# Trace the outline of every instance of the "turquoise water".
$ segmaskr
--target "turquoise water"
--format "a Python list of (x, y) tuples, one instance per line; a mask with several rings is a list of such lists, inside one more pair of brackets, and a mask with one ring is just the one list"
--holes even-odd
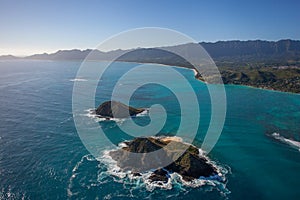
[[(156, 199), (176, 198), (181, 199), (197, 199), (201, 198), (212, 199), (298, 199), (300, 192), (298, 188), (300, 181), (300, 155), (299, 148), (283, 142), (271, 136), (275, 132), (285, 138), (299, 141), (300, 103), (299, 95), (264, 90), (240, 86), (226, 86), (227, 100), (227, 113), (224, 128), (217, 144), (208, 156), (221, 167), (229, 171), (226, 175), (227, 183), (223, 186), (204, 185), (194, 188), (174, 183), (172, 189), (159, 189), (149, 190), (142, 181), (135, 181), (123, 180), (108, 173), (104, 160), (94, 158), (86, 149), (79, 138), (73, 121), (72, 100), (73, 80), (81, 63), (77, 62), (15, 61), (0, 62), (0, 199), (77, 199), (81, 198), (90, 199), (139, 199), (143, 198)], [(175, 135), (181, 115), (179, 105), (172, 91), (158, 85), (153, 84), (141, 87), (132, 98), (131, 104), (138, 107), (149, 107), (153, 104), (158, 103), (162, 104), (168, 112), (167, 122), (159, 134)], [(200, 126), (194, 144), (200, 147), (210, 121), (210, 104), (209, 95), (205, 84), (194, 79), (193, 71), (180, 68), (175, 68), (186, 77), (196, 92), (200, 103)], [(102, 79), (97, 90), (95, 104), (97, 105), (110, 98), (110, 90), (121, 75), (136, 65), (131, 63), (116, 63)], [(108, 122), (99, 122), (109, 139), (116, 144), (125, 139), (131, 139), (130, 135), (122, 133), (114, 121)], [(137, 124), (144, 125), (150, 122), (148, 116), (134, 119)], [(96, 80), (92, 72), (90, 76), (80, 77), (88, 83)], [(87, 110), (80, 110), (75, 113), (87, 119)], [(146, 79), (153, 74), (140, 74), (134, 77), (140, 79)], [(172, 82), (176, 85), (176, 80), (161, 74), (155, 74)], [(182, 85), (178, 85), (179, 90), (184, 94), (187, 89)], [(104, 63), (90, 63), (91, 67), (95, 66), (102, 67)], [(187, 129), (186, 137), (190, 137)]]

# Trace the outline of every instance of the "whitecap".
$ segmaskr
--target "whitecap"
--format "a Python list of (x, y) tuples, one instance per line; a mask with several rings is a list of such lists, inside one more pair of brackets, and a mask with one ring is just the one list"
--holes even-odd
[(300, 152), (300, 142), (295, 140), (286, 138), (280, 135), (279, 133), (275, 132), (272, 135), (272, 137), (279, 141), (280, 141), (291, 146), (292, 147), (297, 148)]
[(78, 161), (72, 170), (72, 174), (70, 178), (69, 179), (69, 183), (67, 189), (67, 193), (68, 197), (72, 197), (74, 195), (78, 193), (74, 193), (72, 192), (73, 182), (75, 178), (76, 178), (78, 174), (78, 170), (81, 165), (85, 160), (89, 161), (93, 161), (97, 160), (90, 154), (86, 154), (88, 155), (84, 155), (79, 162)]
[(148, 115), (149, 111), (149, 109), (145, 108), (145, 110), (140, 113), (139, 113), (134, 116), (139, 117)]
[(69, 81), (74, 82), (80, 82), (87, 81), (87, 79), (79, 78), (75, 78), (73, 79), (69, 79)]
[(128, 147), (128, 145), (124, 142), (122, 142), (118, 144), (118, 147), (123, 148), (124, 147)]

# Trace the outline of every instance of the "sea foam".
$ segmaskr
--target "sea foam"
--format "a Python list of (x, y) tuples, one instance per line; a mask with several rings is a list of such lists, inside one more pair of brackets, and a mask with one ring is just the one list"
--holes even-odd
[(272, 137), (276, 139), (277, 140), (289, 145), (294, 148), (298, 149), (300, 152), (300, 142), (295, 140), (286, 138), (280, 135), (279, 133), (275, 132), (272, 135)]
[(87, 81), (87, 79), (79, 78), (73, 78), (75, 79), (71, 79), (68, 81), (75, 82), (82, 82)]
[[(98, 115), (95, 113), (95, 109), (88, 109), (84, 111), (87, 113), (83, 115), (93, 119), (98, 122), (110, 121), (114, 121), (118, 123), (122, 123), (128, 119), (129, 118), (112, 118), (104, 117), (100, 115)], [(143, 117), (148, 115), (149, 111), (146, 107), (144, 111), (140, 113), (135, 116), (131, 116), (134, 117)]]
[[(176, 185), (180, 188), (184, 189), (184, 187), (197, 188), (206, 185), (212, 186), (218, 188), (221, 192), (225, 194), (229, 194), (230, 192), (226, 187), (226, 175), (230, 172), (227, 168), (222, 166), (211, 160), (206, 156), (204, 155), (204, 151), (199, 150), (200, 154), (206, 158), (208, 162), (214, 166), (217, 170), (217, 174), (209, 177), (199, 177), (199, 179), (195, 179), (191, 181), (185, 181), (181, 175), (177, 173), (168, 173), (168, 182), (156, 181), (151, 181), (150, 177), (155, 170), (145, 171), (147, 172), (140, 173), (140, 176), (134, 176), (131, 170), (127, 170), (129, 171), (124, 171), (118, 166), (116, 161), (109, 155), (110, 151), (114, 150), (104, 150), (102, 156), (98, 158), (99, 162), (104, 163), (107, 167), (107, 173), (110, 175), (115, 177), (115, 181), (120, 183), (133, 182), (138, 182), (140, 187), (144, 187), (150, 192), (156, 189), (161, 189), (170, 190), (176, 186)], [(127, 145), (124, 143), (120, 143), (118, 148), (121, 148)], [(182, 141), (182, 138), (178, 137), (174, 137), (174, 140), (178, 141), (178, 140)], [(162, 137), (164, 138), (171, 139), (171, 137)]]

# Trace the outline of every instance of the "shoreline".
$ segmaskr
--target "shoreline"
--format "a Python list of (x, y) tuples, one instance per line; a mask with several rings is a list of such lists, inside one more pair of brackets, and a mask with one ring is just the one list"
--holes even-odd
[(230, 192), (226, 187), (227, 181), (226, 183), (227, 177), (231, 170), (230, 167), (224, 165), (218, 162), (213, 160), (203, 153), (202, 149), (195, 146), (193, 144), (185, 143), (181, 137), (173, 136), (150, 136), (144, 138), (152, 138), (155, 140), (165, 140), (165, 142), (170, 142), (172, 141), (182, 143), (191, 146), (199, 151), (198, 156), (205, 159), (205, 162), (213, 167), (215, 171), (215, 173), (207, 177), (206, 176), (202, 176), (188, 180), (183, 177), (186, 176), (178, 171), (174, 171), (163, 168), (166, 173), (167, 171), (167, 179), (166, 181), (158, 179), (159, 180), (151, 179), (151, 176), (155, 175), (155, 171), (150, 170), (140, 171), (135, 172), (129, 169), (122, 169), (118, 164), (119, 161), (110, 154), (121, 150), (125, 147), (130, 147), (127, 145), (133, 145), (125, 142), (132, 142), (135, 140), (127, 140), (120, 142), (116, 148), (110, 149), (106, 149), (102, 152), (102, 156), (97, 159), (107, 165), (107, 169), (106, 173), (120, 179), (118, 180), (123, 182), (130, 181), (139, 181), (143, 182), (142, 186), (151, 191), (158, 188), (171, 189), (178, 184), (182, 185), (181, 186), (194, 188), (199, 187), (206, 185), (212, 184), (212, 186), (222, 186), (225, 193)]
[[(180, 68), (191, 70), (194, 72), (194, 78), (203, 83), (207, 84), (208, 83), (204, 81), (196, 77), (200, 73), (194, 68), (186, 67), (182, 66), (178, 66), (165, 64), (159, 63), (138, 62), (130, 61), (116, 61), (114, 62), (127, 63), (146, 64), (151, 64), (160, 65), (165, 67), (169, 67)], [(263, 90), (267, 91), (284, 93), (298, 95), (300, 95), (300, 93), (293, 92), (287, 91), (278, 90), (273, 88), (266, 88), (258, 87), (250, 85), (242, 84), (231, 84), (233, 83), (226, 84), (222, 83), (225, 85), (232, 86), (238, 86), (247, 87), (255, 89)], [(38, 61), (57, 62), (83, 62), (84, 60), (60, 60), (41, 59), (8, 59), (6, 60), (4, 59), (0, 61)], [(109, 60), (90, 60), (87, 62), (112, 62)]]
[[(191, 70), (194, 72), (194, 78), (199, 81), (203, 83), (208, 84), (208, 83), (196, 77), (199, 73), (195, 68), (191, 68), (182, 66), (177, 66), (164, 64), (158, 63), (143, 63), (139, 62), (123, 61), (117, 61), (115, 62), (125, 63), (129, 63), (146, 64), (150, 64), (161, 65), (167, 67), (179, 68)], [(273, 88), (268, 88), (256, 87), (251, 85), (237, 84), (231, 84), (233, 83), (225, 84), (223, 82), (223, 85), (234, 86), (248, 87), (249, 88), (263, 90), (273, 92), (285, 93), (289, 94), (300, 95), (300, 93), (291, 92), (278, 90)], [(217, 68), (219, 69), (218, 66)]]
[(249, 88), (260, 90), (262, 90), (270, 92), (283, 93), (295, 95), (300, 95), (300, 93), (291, 92), (278, 90), (269, 88), (269, 89), (267, 88), (257, 87), (249, 85), (237, 84), (225, 84), (223, 85), (234, 86)]
[[(223, 83), (224, 86), (234, 86), (245, 87), (254, 89), (263, 90), (271, 92), (285, 93), (290, 94), (296, 95), (300, 95), (300, 93), (299, 93), (284, 91), (268, 88), (257, 87), (249, 85), (239, 84), (234, 84), (228, 83), (230, 84), (225, 84)], [(208, 84), (208, 83), (202, 80), (201, 80), (196, 77), (197, 76), (199, 72), (195, 69), (193, 69), (186, 67), (179, 66), (163, 65), (169, 67), (181, 68), (191, 70), (194, 72), (194, 78), (199, 81), (203, 83)]]

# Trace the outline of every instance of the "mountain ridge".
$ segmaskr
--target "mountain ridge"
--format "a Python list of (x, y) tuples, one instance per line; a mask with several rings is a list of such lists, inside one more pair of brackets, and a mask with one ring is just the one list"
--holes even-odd
[[(300, 40), (283, 39), (285, 40), (274, 41), (256, 40), (250, 40), (244, 41), (238, 40), (210, 42), (201, 42), (199, 43), (215, 61), (217, 65), (224, 66), (248, 65), (253, 63), (263, 65), (262, 62), (268, 65), (291, 65), (300, 63)], [(165, 64), (167, 59), (163, 57), (167, 54), (159, 54), (153, 50), (157, 48), (138, 48), (136, 49), (121, 50), (121, 49), (105, 52), (97, 50), (88, 49), (84, 50), (77, 49), (67, 50), (59, 50), (54, 53), (48, 53), (29, 55), (31, 56), (20, 57), (9, 55), (0, 56), (0, 59), (23, 59), (46, 60), (83, 60), (92, 50), (96, 60), (108, 60), (134, 51), (136, 55), (135, 57), (129, 56), (128, 60), (124, 57), (120, 60), (125, 61), (134, 61), (143, 62), (143, 60), (151, 61), (151, 60), (161, 61), (160, 64)], [(193, 49), (195, 44), (190, 43), (175, 46), (159, 47), (158, 48), (166, 51), (174, 49), (174, 48), (187, 54)], [(168, 55), (168, 61), (175, 58)], [(147, 54), (146, 55), (145, 51), (153, 51)], [(151, 55), (155, 54), (155, 56)]]

